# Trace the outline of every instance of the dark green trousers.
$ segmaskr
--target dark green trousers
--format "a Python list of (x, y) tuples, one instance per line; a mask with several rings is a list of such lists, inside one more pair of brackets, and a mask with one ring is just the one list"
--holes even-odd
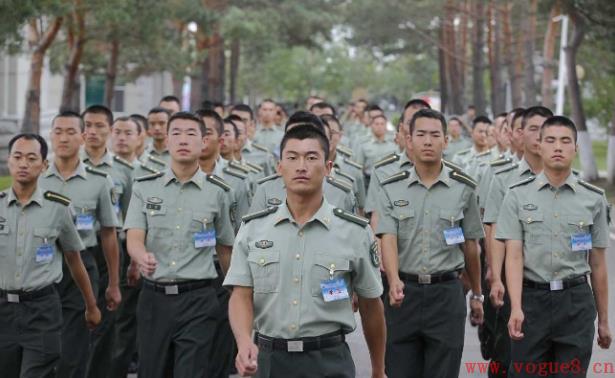
[(56, 291), (48, 295), (19, 303), (8, 303), (5, 298), (0, 298), (0, 376), (7, 378), (41, 378), (54, 377), (54, 370), (60, 358), (61, 344), (60, 334), (62, 325), (62, 311), (60, 299)]
[(318, 350), (297, 353), (280, 350), (265, 350), (261, 348), (258, 355), (258, 368), (256, 377), (261, 378), (294, 377), (292, 378), (311, 378), (315, 377), (332, 378), (351, 378), (355, 377), (355, 366), (348, 346), (345, 342), (335, 346)]
[[(523, 325), (524, 339), (511, 342), (511, 362), (508, 372), (509, 377), (535, 377), (542, 376), (546, 373), (549, 377), (569, 377), (577, 370), (584, 373), (575, 376), (585, 376), (590, 362), (595, 331), (594, 323), (597, 315), (592, 291), (588, 283), (564, 290), (556, 291), (534, 289), (523, 287), (522, 304), (525, 319)], [(564, 373), (559, 370), (563, 364), (568, 364), (570, 371)]]
[[(85, 304), (81, 293), (73, 280), (69, 270), (65, 262), (63, 264), (63, 280), (56, 286), (60, 295), (62, 306), (62, 315), (63, 319), (62, 330), (62, 355), (57, 371), (57, 378), (81, 378), (85, 376), (86, 370), (86, 365), (88, 356), (90, 332), (87, 327), (85, 320)], [(81, 256), (90, 280), (94, 294), (98, 293), (98, 289), (99, 277), (97, 267), (94, 256), (103, 252), (97, 247), (91, 247), (81, 252)]]
[(465, 319), (467, 312), (463, 286), (460, 280), (453, 280), (428, 286), (406, 281), (404, 290), (405, 298), (400, 308), (390, 307), (388, 299), (385, 303), (385, 314), (387, 326), (387, 339), (385, 361), (386, 373), (389, 378), (427, 377), (432, 378), (457, 378), (459, 374), (465, 334)]
[(235, 357), (237, 353), (235, 343), (228, 316), (228, 306), (230, 298), (230, 293), (226, 288), (222, 287), (224, 277), (220, 268), (219, 264), (215, 263), (218, 274), (218, 278), (215, 280), (213, 285), (215, 289), (219, 304), (219, 308), (216, 315), (217, 323), (213, 340), (210, 359), (213, 363), (209, 363), (209, 371), (206, 377), (211, 378), (228, 378), (232, 371), (234, 366)]
[(208, 371), (210, 354), (217, 321), (216, 317), (219, 307), (215, 290), (211, 286), (176, 295), (167, 295), (152, 290), (144, 286), (141, 292), (137, 308), (137, 317), (139, 366), (138, 377), (161, 378), (171, 373), (174, 378), (188, 378), (205, 377)]

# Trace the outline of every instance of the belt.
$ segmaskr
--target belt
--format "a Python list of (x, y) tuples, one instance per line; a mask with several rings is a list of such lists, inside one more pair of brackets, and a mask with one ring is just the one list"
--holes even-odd
[(33, 291), (11, 290), (4, 290), (0, 289), (0, 298), (6, 298), (7, 302), (14, 303), (19, 303), (24, 301), (28, 301), (45, 296), (49, 295), (55, 292), (54, 285), (50, 285), (38, 290)]
[(209, 279), (199, 280), (194, 280), (182, 282), (157, 282), (143, 279), (143, 287), (150, 290), (163, 293), (166, 295), (176, 295), (210, 286), (212, 285), (213, 280)]
[(437, 274), (420, 274), (420, 275), (404, 273), (405, 272), (399, 272), (399, 276), (402, 281), (406, 281), (413, 282), (421, 284), (432, 284), (444, 282), (453, 280), (459, 278), (460, 271), (453, 271)]
[(524, 287), (542, 290), (557, 291), (563, 290), (577, 286), (581, 285), (588, 282), (587, 277), (585, 275), (565, 280), (555, 280), (545, 283), (537, 282), (525, 279), (523, 281), (523, 285)]
[(289, 352), (304, 352), (323, 349), (341, 344), (345, 342), (345, 335), (341, 330), (336, 332), (314, 337), (309, 337), (294, 339), (271, 338), (258, 333), (256, 333), (255, 338), (258, 347), (267, 350), (281, 350)]

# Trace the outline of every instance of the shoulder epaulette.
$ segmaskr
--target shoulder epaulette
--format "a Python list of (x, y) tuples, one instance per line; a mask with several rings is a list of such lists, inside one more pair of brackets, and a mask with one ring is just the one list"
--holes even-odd
[(349, 187), (340, 181), (335, 179), (335, 178), (328, 176), (326, 180), (327, 180), (328, 183), (336, 187), (345, 191), (346, 192), (352, 192), (352, 188), (350, 187)]
[(464, 149), (457, 152), (456, 155), (463, 155), (469, 153), (472, 149), (470, 148), (466, 148), (468, 149)]
[(353, 155), (353, 151), (348, 147), (342, 145), (338, 145), (336, 149), (338, 151), (344, 155), (350, 157)]
[(478, 157), (482, 157), (485, 156), (492, 153), (490, 152), (492, 151), (488, 150), (487, 151), (480, 153), (474, 156)]
[(86, 171), (100, 176), (107, 177), (108, 175), (108, 173), (104, 171), (93, 168), (90, 166), (86, 165)]
[(348, 180), (353, 183), (354, 183), (355, 179), (353, 176), (341, 171), (341, 169), (337, 168), (335, 168), (334, 171), (336, 174)]
[(405, 179), (410, 176), (410, 172), (408, 171), (403, 171), (392, 175), (382, 181), (381, 184), (382, 186)]
[(212, 183), (220, 187), (226, 192), (230, 191), (232, 187), (221, 178), (217, 176), (212, 174), (213, 175), (207, 175), (207, 180)]
[(71, 202), (70, 198), (67, 197), (58, 193), (51, 191), (46, 191), (44, 194), (44, 198), (51, 201), (57, 202), (63, 205), (68, 206), (69, 206)]
[(531, 176), (519, 182), (513, 184), (509, 186), (509, 190), (510, 189), (520, 186), (525, 185), (535, 180), (536, 176)]
[(455, 180), (463, 183), (469, 186), (473, 189), (474, 189), (478, 186), (477, 182), (463, 172), (452, 170), (449, 175), (451, 178)]
[(386, 156), (374, 164), (373, 168), (376, 169), (385, 165), (387, 165), (394, 162), (399, 160), (400, 159), (400, 155), (396, 153), (393, 153)]
[(252, 143), (252, 146), (257, 149), (268, 153), (271, 151), (266, 147), (256, 143)]
[(344, 158), (344, 160), (343, 161), (349, 165), (350, 165), (358, 169), (363, 170), (363, 165), (348, 158)]
[(146, 165), (147, 164), (141, 163), (140, 166), (145, 170), (156, 174), (160, 172), (160, 171), (156, 169)]
[(164, 172), (159, 172), (151, 174), (142, 176), (141, 176), (135, 179), (135, 181), (139, 182), (151, 180), (157, 178), (158, 178), (164, 175)]
[(264, 168), (257, 164), (248, 163), (250, 162), (248, 162), (243, 163), (253, 171), (256, 173), (258, 173), (263, 172)]
[(131, 163), (124, 159), (116, 155), (113, 157), (114, 161), (115, 161), (131, 169), (134, 169), (134, 167)]
[(0, 193), (0, 199), (6, 197), (7, 193), (3, 191), (1, 192)]
[(365, 218), (356, 215), (340, 208), (335, 208), (334, 210), (334, 214), (339, 217), (343, 219), (359, 225), (363, 227), (365, 227), (369, 224), (369, 220)]
[(148, 160), (149, 160), (155, 163), (160, 165), (165, 166), (167, 165), (166, 162), (151, 155), (148, 155)]
[(250, 171), (249, 167), (245, 166), (242, 164), (238, 162), (234, 161), (229, 161), (228, 164), (230, 167), (238, 170), (247, 174), (247, 173), (251, 172)]
[(498, 159), (494, 160), (489, 163), (491, 167), (498, 167), (503, 165), (508, 164), (512, 162), (512, 158), (501, 158), (503, 159)]
[(499, 174), (506, 172), (508, 172), (517, 168), (520, 165), (517, 163), (515, 163), (507, 167), (501, 169), (495, 172), (496, 175)]
[(460, 166), (453, 163), (447, 160), (443, 159), (442, 158), (442, 162), (443, 164), (451, 169), (462, 172), (463, 170)]
[(573, 167), (572, 172), (575, 176), (579, 176), (581, 173), (582, 172), (577, 169), (574, 169)]
[(242, 222), (247, 223), (252, 220), (258, 218), (260, 218), (273, 213), (277, 211), (278, 207), (276, 206), (270, 206), (263, 210), (249, 214), (246, 215), (242, 217)]
[(588, 189), (592, 191), (602, 195), (605, 193), (603, 189), (589, 183), (583, 180), (579, 179), (578, 178), (578, 183)]
[(279, 175), (277, 173), (272, 175), (264, 177), (257, 181), (257, 184), (261, 184), (265, 182), (270, 181), (279, 177)]
[(229, 175), (240, 178), (241, 179), (246, 179), (247, 177), (248, 176), (240, 172), (234, 170), (227, 167), (225, 167), (224, 169), (223, 167), (223, 172)]

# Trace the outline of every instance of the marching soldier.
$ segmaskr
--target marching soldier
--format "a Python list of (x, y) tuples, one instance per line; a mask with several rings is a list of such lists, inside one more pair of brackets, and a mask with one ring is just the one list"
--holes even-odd
[(246, 163), (255, 164), (261, 167), (264, 171), (265, 176), (272, 175), (275, 171), (275, 157), (272, 151), (260, 144), (254, 142), (255, 127), (255, 122), (252, 109), (248, 105), (242, 104), (236, 104), (231, 111), (231, 115), (236, 115), (240, 117), (244, 123), (246, 128), (245, 133), (246, 136), (245, 141), (241, 147), (239, 156), (236, 159), (242, 163)]
[(372, 133), (371, 138), (358, 146), (356, 159), (358, 163), (364, 165), (364, 173), (366, 176), (366, 182), (369, 183), (369, 179), (371, 175), (374, 164), (381, 158), (397, 151), (397, 145), (393, 142), (386, 139), (387, 118), (382, 113), (372, 118), (370, 122), (370, 126)]
[(170, 155), (167, 146), (167, 131), (170, 114), (168, 110), (160, 107), (155, 107), (150, 110), (147, 116), (147, 120), (149, 127), (149, 132), (152, 138), (152, 144), (146, 152), (147, 158), (146, 162), (149, 164), (153, 164), (159, 169), (163, 169), (170, 163)]

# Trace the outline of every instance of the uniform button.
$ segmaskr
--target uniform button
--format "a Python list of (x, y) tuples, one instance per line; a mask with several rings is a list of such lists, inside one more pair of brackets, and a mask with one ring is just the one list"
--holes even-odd
[(261, 265), (264, 265), (265, 261), (265, 259), (261, 258), (259, 261), (260, 266)]
[(298, 277), (295, 277), (293, 280), (294, 283), (299, 283), (299, 281), (300, 281)]
[(299, 260), (301, 256), (299, 255), (301, 254), (296, 254), (295, 258), (298, 260)]
[(178, 225), (177, 224), (176, 229), (180, 229), (180, 225)]
[(298, 305), (298, 301), (297, 300), (293, 300), (292, 303), (294, 305)]
[(18, 271), (16, 274), (16, 277), (20, 277), (20, 273)]
[(300, 236), (298, 237), (303, 237), (304, 234), (303, 231), (299, 231), (298, 235)]
[(330, 268), (333, 269), (335, 269), (336, 265), (335, 267), (335, 264), (330, 264)]
[(404, 219), (405, 217), (405, 215), (400, 215), (400, 219)]
[(176, 264), (175, 260), (174, 262), (173, 260), (170, 265), (173, 266), (177, 265)]
[(178, 208), (178, 212), (181, 212), (182, 210), (182, 208)]
[(527, 223), (531, 223), (532, 222), (532, 218), (530, 217), (527, 218)]
[(290, 327), (291, 330), (295, 330), (297, 328), (295, 324), (291, 324)]
[(154, 211), (150, 211), (150, 215), (153, 215), (154, 213)]
[(559, 273), (560, 272), (554, 272), (554, 276), (557, 276)]
[(554, 233), (554, 236), (557, 237), (559, 236), (559, 233)]
[(429, 213), (428, 209), (427, 211), (426, 209), (425, 214), (428, 215)]
[(423, 272), (426, 272), (427, 270), (426, 266), (425, 268), (424, 266), (422, 269)]
[(560, 214), (556, 213), (554, 215), (555, 218), (558, 218), (558, 215)]

